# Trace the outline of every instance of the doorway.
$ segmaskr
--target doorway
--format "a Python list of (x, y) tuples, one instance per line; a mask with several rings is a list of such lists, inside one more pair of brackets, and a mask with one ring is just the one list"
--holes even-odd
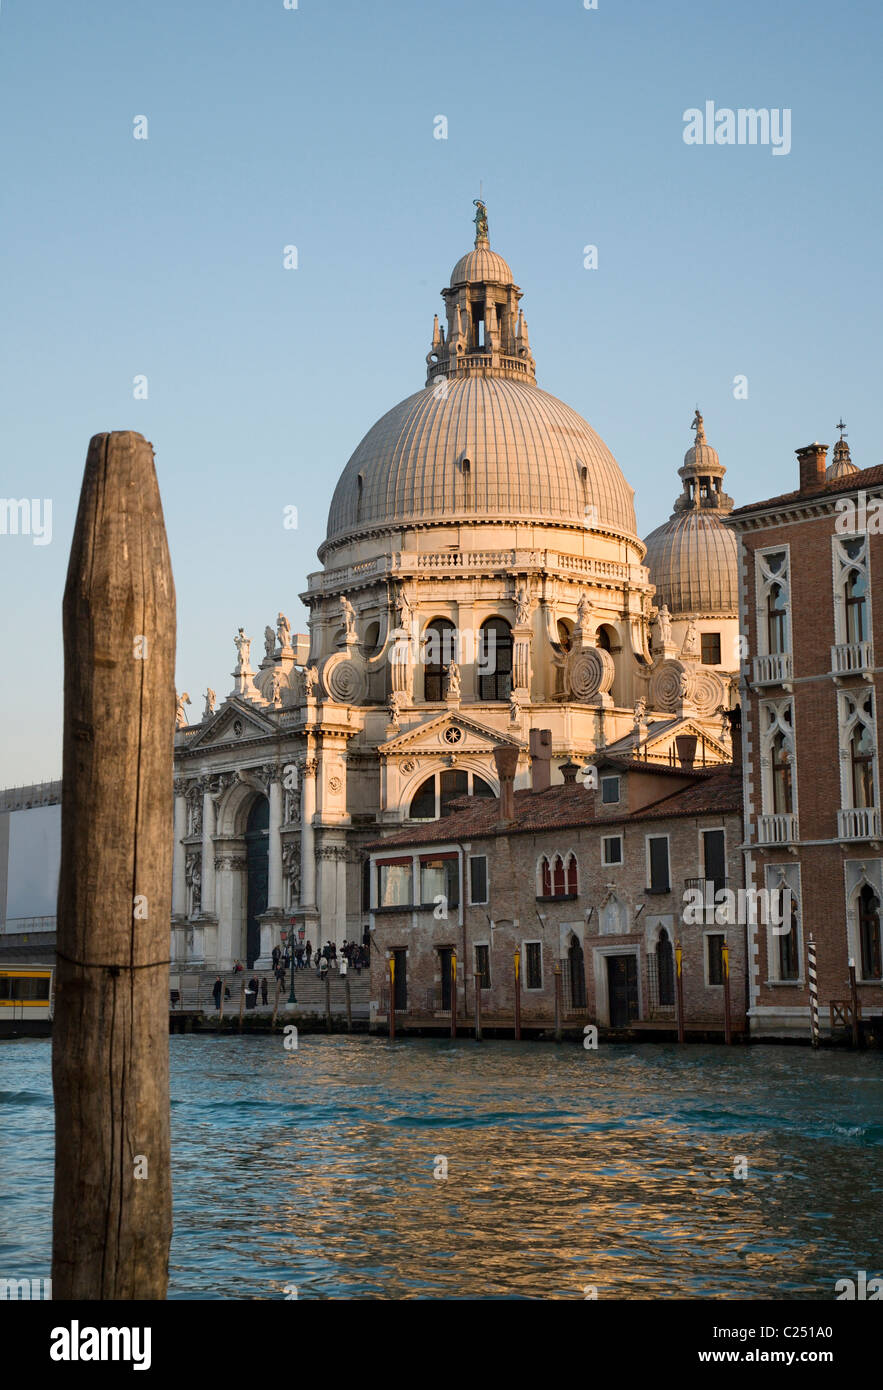
[(261, 938), (260, 915), (267, 910), (268, 901), (269, 800), (265, 797), (259, 797), (254, 803), (249, 814), (245, 832), (247, 879), (246, 939), (246, 962), (249, 969), (253, 967), (260, 954)]
[(570, 1005), (575, 1010), (580, 1010), (586, 1008), (586, 987), (583, 949), (578, 939), (574, 935), (568, 951), (568, 965), (570, 992)]
[(639, 1017), (637, 981), (637, 961), (634, 954), (607, 956), (608, 997), (611, 1028), (624, 1028)]

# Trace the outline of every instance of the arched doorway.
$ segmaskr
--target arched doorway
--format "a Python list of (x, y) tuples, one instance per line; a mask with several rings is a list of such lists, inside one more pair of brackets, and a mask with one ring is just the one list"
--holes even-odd
[(568, 962), (571, 1008), (576, 1009), (582, 1009), (586, 1007), (586, 990), (584, 960), (584, 952), (578, 939), (574, 935), (571, 940), (568, 952)]
[(247, 873), (246, 946), (246, 963), (250, 969), (260, 955), (261, 933), (259, 916), (267, 910), (268, 901), (269, 800), (264, 796), (259, 796), (253, 804), (247, 820), (245, 836)]
[(674, 1006), (674, 964), (672, 944), (667, 930), (663, 927), (659, 933), (656, 948), (656, 958), (658, 997), (659, 1006)]

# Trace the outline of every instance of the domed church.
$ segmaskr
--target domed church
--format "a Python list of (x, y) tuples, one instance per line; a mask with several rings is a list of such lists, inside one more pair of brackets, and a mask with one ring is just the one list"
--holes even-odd
[(711, 764), (731, 757), (724, 712), (737, 702), (737, 572), (735, 540), (720, 522), (733, 503), (720, 489), (724, 472), (697, 413), (673, 517), (642, 543), (637, 534), (632, 490), (608, 447), (576, 411), (539, 387), (518, 285), (507, 262), (490, 247), (485, 206), (477, 201), (475, 247), (456, 262), (433, 325), (424, 386), (385, 413), (359, 443), (334, 488), (320, 562), (301, 597), (309, 613), (309, 635), (293, 634), (283, 612), (264, 632), (264, 655), (254, 670), (250, 637), (239, 627), (232, 690), (219, 706), (210, 688), (200, 723), (188, 724), (183, 695), (177, 717), (172, 957), (177, 968), (229, 968), (235, 958), (265, 969), (284, 931), (318, 943), (361, 938), (367, 905), (362, 846), (390, 828), (444, 816), (455, 797), (499, 795), (492, 749), (502, 744), (518, 749), (516, 786), (529, 785), (529, 731), (551, 730), (553, 766), (604, 751), (665, 762), (686, 756)]

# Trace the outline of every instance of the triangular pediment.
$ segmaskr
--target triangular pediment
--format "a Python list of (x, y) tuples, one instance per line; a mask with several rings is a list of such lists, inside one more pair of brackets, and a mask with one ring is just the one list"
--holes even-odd
[(276, 727), (269, 717), (248, 702), (234, 696), (227, 699), (219, 709), (193, 738), (187, 741), (187, 748), (215, 746), (221, 744), (235, 744), (249, 739), (277, 733)]
[(496, 746), (504, 745), (526, 751), (527, 747), (523, 740), (505, 733), (470, 716), (452, 711), (434, 717), (397, 735), (378, 747), (378, 752), (383, 755), (420, 751), (437, 754), (490, 752)]
[(721, 740), (710, 734), (701, 722), (689, 717), (674, 717), (667, 720), (659, 720), (648, 724), (646, 737), (636, 746), (630, 733), (603, 749), (606, 754), (623, 756), (658, 757), (673, 747), (675, 736), (694, 735), (697, 740), (697, 752), (703, 745), (717, 754), (721, 761), (729, 762), (731, 758), (730, 751)]

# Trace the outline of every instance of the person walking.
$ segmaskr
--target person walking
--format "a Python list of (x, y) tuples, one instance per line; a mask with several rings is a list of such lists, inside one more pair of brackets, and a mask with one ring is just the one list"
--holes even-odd
[(272, 958), (272, 963), (274, 972), (278, 966), (281, 956), (281, 949), (279, 945), (275, 945), (271, 954)]
[(312, 944), (310, 940), (307, 940), (305, 948), (306, 968), (309, 969), (311, 964), (312, 949)]
[(260, 985), (261, 999), (262, 1005), (266, 1006), (268, 1002), (268, 985), (266, 977), (262, 975)]
[(212, 993), (214, 1000), (215, 1009), (219, 1011), (223, 989), (223, 983), (220, 975), (218, 975), (212, 989)]
[(345, 978), (347, 976), (348, 966), (348, 962), (347, 958), (344, 954), (339, 961), (339, 973), (341, 978)]
[(258, 982), (256, 977), (252, 976), (246, 984), (245, 993), (245, 1005), (247, 1010), (253, 1009), (256, 1005), (257, 1000)]

